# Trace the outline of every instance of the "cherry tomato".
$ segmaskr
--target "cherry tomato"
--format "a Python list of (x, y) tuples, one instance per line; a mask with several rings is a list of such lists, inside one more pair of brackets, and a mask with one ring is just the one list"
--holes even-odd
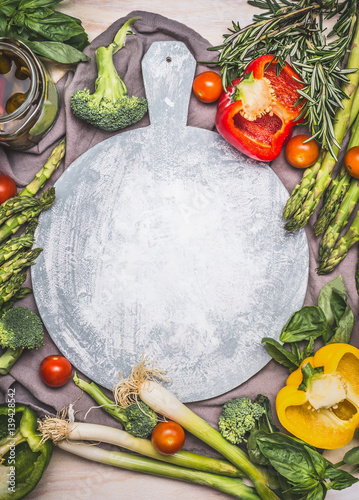
[(346, 169), (351, 176), (355, 178), (359, 178), (359, 146), (354, 146), (347, 151), (344, 158), (344, 162)]
[(60, 355), (50, 355), (43, 359), (40, 365), (39, 372), (41, 380), (47, 385), (51, 387), (60, 387), (64, 385), (68, 382), (71, 377), (72, 373), (72, 367), (69, 361), (64, 357)]
[(205, 103), (211, 103), (217, 101), (221, 95), (223, 90), (222, 85), (222, 80), (220, 75), (212, 71), (206, 71), (196, 76), (193, 82), (193, 91), (198, 100)]
[(17, 195), (17, 190), (15, 182), (8, 176), (3, 174), (0, 174), (0, 204), (4, 203), (7, 200)]
[(185, 433), (183, 429), (180, 425), (175, 422), (171, 421), (167, 421), (165, 422), (161, 422), (157, 424), (152, 433), (151, 440), (153, 445), (156, 449), (159, 452), (166, 455), (170, 455), (175, 453), (179, 451), (182, 447), (184, 443), (185, 439)]
[(311, 138), (310, 136), (303, 134), (292, 137), (288, 142), (285, 148), (285, 156), (287, 160), (293, 167), (300, 168), (306, 168), (314, 164), (318, 158), (319, 154), (319, 147), (315, 140), (311, 140), (307, 142), (304, 142)]

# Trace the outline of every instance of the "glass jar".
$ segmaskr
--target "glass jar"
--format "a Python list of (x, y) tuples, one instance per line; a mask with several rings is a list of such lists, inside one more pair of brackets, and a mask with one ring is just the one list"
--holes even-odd
[(36, 145), (52, 127), (58, 115), (59, 107), (59, 96), (57, 87), (43, 64), (26, 45), (18, 40), (0, 37), (0, 144), (16, 150), (24, 150)]

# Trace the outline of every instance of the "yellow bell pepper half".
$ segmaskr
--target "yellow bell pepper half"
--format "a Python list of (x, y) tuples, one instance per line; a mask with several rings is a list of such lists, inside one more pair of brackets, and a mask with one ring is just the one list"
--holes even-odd
[(351, 441), (355, 431), (359, 426), (359, 349), (345, 343), (334, 343), (325, 346), (318, 350), (314, 356), (306, 359), (301, 363), (300, 367), (289, 376), (285, 387), (280, 390), (276, 399), (276, 409), (279, 420), (283, 427), (295, 436), (318, 448), (327, 449), (335, 449), (343, 447)]

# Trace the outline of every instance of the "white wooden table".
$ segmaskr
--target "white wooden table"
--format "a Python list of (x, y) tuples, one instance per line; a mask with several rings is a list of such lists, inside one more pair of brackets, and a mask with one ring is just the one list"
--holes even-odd
[[(231, 498), (224, 494), (208, 488), (167, 479), (130, 472), (91, 462), (70, 455), (56, 448), (51, 462), (44, 476), (36, 488), (27, 498), (31, 500), (96, 500), (102, 498), (113, 500), (158, 500), (162, 498), (167, 500), (198, 499), (222, 499)], [(143, 10), (157, 13), (181, 22), (198, 32), (214, 46), (222, 42), (222, 36), (233, 21), (238, 21), (243, 27), (251, 22), (254, 9), (243, 0), (167, 0), (138, 0), (134, 2), (127, 0), (64, 0), (57, 9), (81, 19), (91, 41), (111, 24), (134, 10)], [(359, 496), (359, 487), (355, 484), (352, 488), (339, 492), (329, 492), (326, 498), (330, 500), (357, 500)], [(343, 454), (343, 450), (326, 454), (334, 462), (339, 461)], [(58, 66), (53, 72), (56, 80), (62, 75), (62, 71)]]

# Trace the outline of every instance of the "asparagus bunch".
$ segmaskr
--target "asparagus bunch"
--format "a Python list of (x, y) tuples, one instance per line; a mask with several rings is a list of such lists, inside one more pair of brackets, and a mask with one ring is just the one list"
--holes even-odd
[[(352, 178), (343, 164), (338, 174), (338, 175), (331, 180), (331, 184), (325, 192), (323, 205), (314, 226), (315, 235), (318, 236), (324, 233), (334, 218), (343, 199), (350, 185)], [(357, 87), (353, 101), (351, 112), (349, 128), (354, 124), (351, 134), (351, 138), (347, 148), (348, 149), (359, 144), (359, 117), (359, 92)]]
[[(0, 243), (4, 242), (0, 247), (0, 316), (4, 314), (13, 304), (31, 292), (30, 288), (22, 286), (26, 278), (25, 269), (34, 264), (36, 259), (41, 252), (41, 248), (32, 249), (34, 242), (34, 234), (37, 224), (37, 218), (42, 211), (48, 209), (53, 203), (55, 199), (55, 189), (51, 188), (42, 193), (38, 199), (34, 197), (59, 166), (65, 154), (65, 138), (56, 145), (45, 164), (28, 185), (18, 193), (18, 195), (8, 200), (0, 206)], [(28, 223), (25, 232), (17, 237), (10, 237), (26, 223)]]
[(28, 208), (33, 208), (38, 204), (38, 200), (35, 198), (15, 196), (15, 197), (8, 199), (4, 204), (0, 206), (0, 226), (12, 216)]
[[(54, 148), (45, 164), (30, 183), (22, 190), (18, 194), (15, 199), (19, 201), (23, 197), (28, 200), (28, 198), (32, 198), (36, 195), (53, 173), (60, 165), (65, 153), (65, 139), (62, 139)], [(42, 210), (37, 213), (37, 211), (40, 207), (35, 202), (35, 206), (24, 209), (6, 220), (4, 225), (0, 226), (0, 242), (18, 231), (23, 224), (29, 220), (37, 216)], [(2, 230), (7, 226), (7, 229)]]
[(329, 187), (324, 194), (323, 206), (319, 212), (318, 217), (314, 225), (314, 232), (316, 236), (319, 236), (325, 232), (334, 219), (343, 200), (349, 188), (352, 178), (343, 164), (338, 174), (335, 178), (333, 178)]
[[(2, 242), (10, 236), (19, 230), (22, 225), (31, 219), (37, 218), (42, 211), (48, 209), (53, 203), (55, 199), (55, 189), (52, 187), (43, 193), (39, 199), (38, 197), (37, 204), (33, 207), (27, 208), (8, 219), (0, 227), (0, 242)], [(17, 196), (20, 198), (20, 195)]]
[(357, 22), (348, 60), (346, 67), (348, 81), (343, 84), (343, 90), (346, 96), (341, 102), (341, 106), (337, 108), (333, 125), (336, 142), (332, 148), (333, 154), (328, 151), (322, 151), (320, 157), (314, 166), (307, 170), (300, 184), (294, 188), (293, 192), (284, 209), (283, 215), (285, 219), (289, 219), (284, 228), (289, 231), (295, 231), (305, 226), (317, 207), (322, 196), (330, 184), (332, 172), (336, 163), (337, 156), (344, 138), (350, 127), (353, 116), (352, 110), (355, 93), (359, 83), (359, 23)]
[(359, 239), (359, 210), (350, 226), (342, 237), (338, 240), (330, 254), (321, 264), (317, 270), (317, 273), (321, 275), (329, 273), (344, 259), (350, 249)]
[(5, 243), (0, 247), (0, 266), (18, 252), (27, 248), (32, 248), (34, 241), (34, 233), (38, 223), (37, 218), (33, 218), (29, 223), (24, 233), (17, 237), (12, 238)]
[(313, 166), (306, 168), (304, 172), (300, 183), (295, 186), (290, 196), (287, 201), (285, 206), (283, 210), (283, 218), (286, 220), (290, 219), (293, 216), (299, 211), (307, 196), (311, 191), (315, 183), (317, 174), (320, 169), (322, 162), (323, 155), (323, 151), (321, 151), (316, 162)]
[(350, 216), (354, 210), (359, 200), (359, 180), (352, 178), (349, 189), (345, 195), (343, 200), (334, 219), (330, 224), (322, 238), (319, 248), (319, 262), (322, 263), (329, 257), (338, 239), (342, 229), (348, 221)]
[[(327, 217), (331, 219), (319, 245), (319, 262), (322, 263), (327, 259), (338, 239), (342, 229), (348, 221), (350, 216), (354, 210), (359, 200), (359, 180), (352, 177), (343, 166), (341, 170), (345, 169), (346, 175), (342, 174), (341, 178), (330, 192), (330, 200), (328, 200), (326, 205), (327, 209)], [(359, 114), (352, 129), (352, 134), (347, 148), (348, 150), (353, 147), (359, 145)], [(328, 213), (331, 206), (331, 214)]]

